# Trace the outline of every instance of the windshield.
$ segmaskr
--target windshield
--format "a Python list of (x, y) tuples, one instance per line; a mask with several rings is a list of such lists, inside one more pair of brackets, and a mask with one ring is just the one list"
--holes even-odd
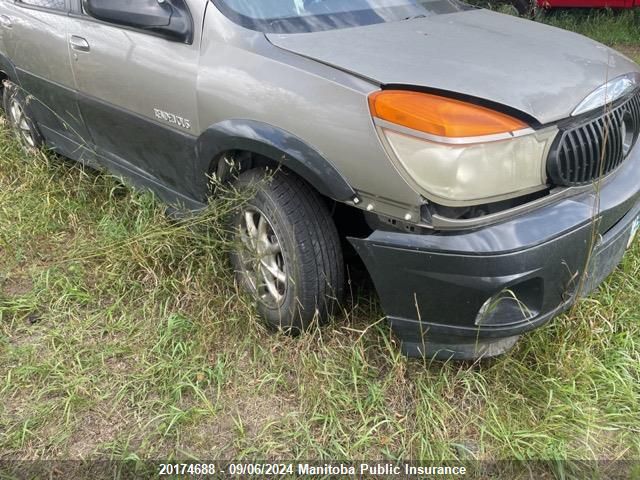
[(299, 33), (369, 25), (379, 23), (392, 22), (466, 10), (472, 7), (456, 0), (211, 0), (229, 18), (244, 27), (268, 33)]

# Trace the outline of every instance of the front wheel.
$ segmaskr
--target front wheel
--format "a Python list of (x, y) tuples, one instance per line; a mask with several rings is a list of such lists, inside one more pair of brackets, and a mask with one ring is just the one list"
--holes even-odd
[(337, 230), (323, 201), (313, 189), (301, 179), (289, 172), (279, 171), (271, 175), (261, 168), (241, 173), (236, 182), (237, 189), (250, 197), (233, 217), (233, 229), (235, 237), (235, 249), (230, 256), (238, 283), (256, 299), (258, 311), (269, 325), (287, 332), (296, 333), (309, 327), (313, 322), (324, 323), (343, 297), (344, 271), (343, 258)]

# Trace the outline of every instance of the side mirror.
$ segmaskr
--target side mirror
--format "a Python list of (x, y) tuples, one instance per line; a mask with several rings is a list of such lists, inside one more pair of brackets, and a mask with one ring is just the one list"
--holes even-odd
[(151, 31), (172, 40), (191, 43), (193, 36), (193, 24), (191, 16), (184, 0), (83, 0), (85, 11), (91, 16), (101, 21), (134, 28)]

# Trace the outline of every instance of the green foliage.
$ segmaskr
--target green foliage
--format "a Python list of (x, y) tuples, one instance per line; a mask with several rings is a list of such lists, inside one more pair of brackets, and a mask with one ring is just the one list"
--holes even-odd
[(640, 44), (640, 9), (626, 10), (617, 11), (600, 9), (559, 9), (539, 13), (538, 20), (547, 24), (576, 32), (608, 45), (629, 44)]

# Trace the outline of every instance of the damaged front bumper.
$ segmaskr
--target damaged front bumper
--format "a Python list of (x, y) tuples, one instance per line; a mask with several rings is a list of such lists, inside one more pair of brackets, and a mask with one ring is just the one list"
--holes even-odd
[(424, 235), (377, 230), (366, 239), (350, 239), (369, 270), (392, 328), (401, 341), (404, 354), (442, 359), (473, 359), (498, 355), (508, 351), (522, 334), (542, 325), (571, 306), (576, 299), (593, 291), (619, 264), (637, 227), (640, 214), (640, 147), (636, 149), (617, 171), (601, 182), (598, 195), (593, 191), (563, 199), (498, 224), (471, 231), (445, 231)]

